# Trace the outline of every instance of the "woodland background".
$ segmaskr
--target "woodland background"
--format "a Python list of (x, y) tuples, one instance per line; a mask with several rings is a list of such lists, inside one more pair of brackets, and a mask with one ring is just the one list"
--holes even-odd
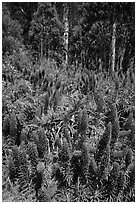
[(135, 84), (134, 80), (135, 76), (135, 3), (123, 2), (108, 3), (102, 2), (51, 2), (2, 2), (2, 9), (2, 173), (2, 190), (3, 201), (33, 202), (38, 201), (59, 201), (96, 202), (100, 201), (117, 202), (135, 202)]

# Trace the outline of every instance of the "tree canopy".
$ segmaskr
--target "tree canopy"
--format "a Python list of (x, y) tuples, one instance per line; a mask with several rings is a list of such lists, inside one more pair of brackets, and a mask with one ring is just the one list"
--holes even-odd
[[(30, 52), (34, 56), (34, 60), (39, 59), (43, 56), (47, 58), (51, 57), (60, 63), (62, 63), (64, 59), (64, 53), (67, 53), (69, 64), (84, 64), (81, 66), (91, 69), (98, 69), (101, 65), (104, 70), (110, 70), (110, 58), (113, 30), (113, 24), (116, 23), (115, 50), (115, 70), (124, 69), (122, 70), (127, 71), (127, 61), (134, 57), (135, 51), (135, 3), (125, 2), (118, 2), (114, 3), (106, 2), (87, 2), (83, 3), (81, 2), (67, 3), (66, 6), (68, 9), (67, 17), (68, 25), (68, 50), (66, 51), (64, 41), (66, 33), (64, 21), (65, 13), (65, 4), (60, 2), (47, 3), (19, 2), (12, 2), (6, 3), (3, 3), (3, 54), (10, 52), (13, 42), (18, 46), (22, 43)], [(94, 64), (99, 64), (96, 68)]]

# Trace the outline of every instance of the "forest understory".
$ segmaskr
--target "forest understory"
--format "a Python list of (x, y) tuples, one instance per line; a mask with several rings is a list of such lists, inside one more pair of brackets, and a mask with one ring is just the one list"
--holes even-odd
[[(2, 202), (135, 202), (135, 82), (134, 3), (63, 3), (55, 2), (51, 3), (13, 2), (6, 2), (1, 5), (3, 10), (2, 17), (2, 50), (3, 54), (2, 69)], [(112, 15), (112, 19), (108, 18)]]

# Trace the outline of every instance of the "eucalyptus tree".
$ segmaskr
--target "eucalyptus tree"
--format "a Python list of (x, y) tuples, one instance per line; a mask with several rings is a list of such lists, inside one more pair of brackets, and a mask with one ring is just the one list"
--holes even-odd
[[(83, 64), (83, 65), (90, 69), (96, 69), (103, 66), (112, 73), (121, 67), (125, 59), (124, 55), (129, 49), (132, 54), (132, 58), (134, 55), (134, 27), (135, 16), (134, 18), (135, 12), (135, 3), (123, 2), (110, 3), (106, 2), (84, 2), (81, 6), (81, 16), (76, 26), (75, 24), (73, 39), (74, 45), (76, 44), (74, 51), (76, 53), (80, 52), (79, 55), (80, 60)], [(77, 43), (75, 42), (77, 38)]]

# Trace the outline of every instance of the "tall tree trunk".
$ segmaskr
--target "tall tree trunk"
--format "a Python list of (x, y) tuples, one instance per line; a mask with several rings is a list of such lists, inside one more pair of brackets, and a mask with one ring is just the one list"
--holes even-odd
[(66, 68), (68, 64), (68, 50), (69, 36), (69, 27), (68, 16), (69, 8), (67, 3), (64, 3), (64, 13), (63, 17), (64, 25), (64, 46), (65, 54), (64, 61)]
[(116, 39), (116, 22), (114, 22), (112, 28), (112, 38), (111, 53), (111, 70), (110, 70), (112, 74), (115, 70), (115, 53)]
[(123, 71), (123, 69), (122, 64), (124, 59), (126, 48), (126, 43), (127, 33), (127, 29), (125, 28), (123, 32), (123, 35), (124, 37), (120, 47), (119, 46), (118, 54), (117, 71)]

